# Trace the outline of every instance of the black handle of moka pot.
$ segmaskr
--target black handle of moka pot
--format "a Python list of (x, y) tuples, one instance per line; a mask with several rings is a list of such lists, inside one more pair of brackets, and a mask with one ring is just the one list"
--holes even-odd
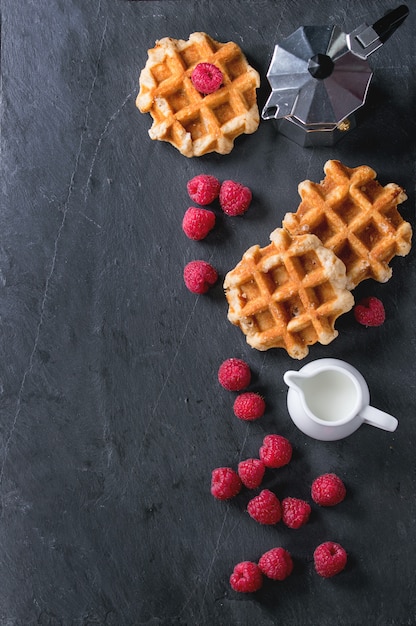
[(373, 30), (376, 32), (381, 42), (384, 43), (403, 22), (409, 14), (409, 8), (405, 5), (401, 5), (390, 11), (372, 25)]
[(366, 59), (371, 54), (384, 44), (384, 43), (395, 31), (403, 22), (410, 12), (406, 5), (401, 5), (394, 9), (388, 12), (371, 26), (368, 26), (367, 23), (362, 24), (349, 34), (347, 34), (347, 43), (350, 50), (357, 56), (362, 59)]

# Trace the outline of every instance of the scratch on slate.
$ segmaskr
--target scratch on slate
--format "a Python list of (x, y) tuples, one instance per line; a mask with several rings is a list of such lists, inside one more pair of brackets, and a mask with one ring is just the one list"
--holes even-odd
[(66, 220), (75, 183), (75, 177), (78, 170), (89, 117), (89, 109), (97, 79), (99, 66), (107, 27), (107, 20), (104, 26), (96, 68), (89, 92), (85, 112), (84, 122), (82, 126), (78, 148), (75, 158), (74, 167), (70, 177), (67, 194), (62, 210), (62, 219), (55, 238), (52, 257), (49, 272), (46, 278), (44, 290), (41, 298), (39, 319), (37, 325), (32, 349), (29, 358), (28, 364), (23, 374), (16, 400), (16, 407), (11, 425), (3, 449), (3, 457), (0, 467), (0, 490), (1, 518), (4, 514), (4, 505), (3, 482), (7, 460), (13, 436), (20, 416), (22, 404), (22, 399), (27, 379), (33, 370), (35, 353), (36, 354), (39, 342), (41, 330), (43, 325), (46, 305), (51, 281), (54, 274), (57, 260), (59, 244), (61, 239)]
[(186, 335), (190, 323), (198, 303), (200, 296), (195, 299), (195, 302), (186, 322), (183, 332), (169, 368), (159, 393), (157, 397), (147, 425), (146, 425), (137, 455), (137, 458), (140, 459), (141, 453), (149, 431), (161, 399), (175, 365), (175, 363)]
[(94, 224), (97, 228), (101, 229), (103, 227), (99, 224), (94, 220), (88, 216), (84, 213), (83, 212), (79, 212), (84, 218)]
[(271, 39), (273, 41), (278, 41), (281, 35), (280, 30), (281, 24), (285, 22), (287, 12), (290, 11), (290, 2), (286, 2), (284, 6), (280, 6), (279, 11), (279, 19), (275, 20), (276, 22), (275, 34), (274, 35)]
[[(208, 589), (209, 582), (212, 570), (217, 557), (220, 552), (220, 545), (224, 533), (224, 529), (228, 514), (228, 509), (226, 509), (219, 532), (211, 560), (207, 569), (204, 568), (204, 574), (205, 582), (203, 594), (201, 599), (200, 618), (202, 615), (203, 605)], [(250, 432), (251, 432), (250, 426), (248, 423), (246, 426), (244, 438), (240, 447), (240, 452), (238, 462), (242, 460), (243, 452)], [(177, 616), (178, 620), (185, 610), (196, 591), (199, 585), (195, 585), (194, 589), (191, 592), (186, 601), (183, 605), (180, 612)], [(233, 533), (235, 528), (239, 525), (235, 523), (229, 532), (227, 537)]]
[(97, 19), (100, 14), (101, 12), (101, 7), (102, 3), (101, 0), (99, 0), (99, 1), (96, 13), (96, 15)]
[(211, 561), (207, 569), (206, 574), (205, 584), (203, 594), (201, 600), (201, 605), (200, 616), (202, 616), (203, 607), (205, 599), (207, 592), (212, 570), (215, 562), (219, 553), (220, 546), (220, 542), (224, 531), (225, 525), (228, 515), (228, 508), (224, 514), (222, 524), (219, 532)]
[[(200, 296), (197, 296), (194, 304), (186, 322), (183, 332), (167, 373), (159, 393), (156, 400), (148, 422), (145, 428), (138, 452), (137, 457), (139, 459), (151, 425), (156, 414), (157, 409), (173, 370), (178, 356), (186, 335), (190, 323), (192, 319), (200, 298)], [(213, 253), (210, 254), (207, 262), (211, 264), (213, 257)]]
[(87, 180), (84, 189), (84, 203), (86, 203), (87, 198), (91, 179), (98, 153), (104, 138), (107, 133), (109, 128), (112, 123), (117, 117), (123, 109), (136, 90), (135, 87), (126, 97), (120, 106), (111, 116), (108, 120), (104, 127), (104, 128), (99, 137), (92, 158)]
[(250, 430), (250, 428), (248, 424), (247, 424), (243, 441), (240, 447), (240, 452), (238, 460), (239, 463), (242, 459), (242, 457), (245, 446), (247, 442), (248, 437)]
[[(228, 515), (228, 508), (224, 514), (222, 523), (217, 539), (214, 549), (213, 555), (207, 569), (204, 572), (205, 582), (201, 603), (199, 615), (201, 618), (203, 609), (203, 605), (207, 593), (211, 572), (218, 554), (220, 550), (220, 544), (226, 522)], [(177, 617), (179, 620), (195, 593), (198, 587), (196, 584), (188, 597), (186, 601), (183, 605)]]
[(308, 180), (310, 179), (310, 172), (312, 167), (312, 163), (314, 159), (315, 154), (315, 150), (313, 147), (310, 152), (309, 157), (307, 164), (306, 169), (305, 179)]

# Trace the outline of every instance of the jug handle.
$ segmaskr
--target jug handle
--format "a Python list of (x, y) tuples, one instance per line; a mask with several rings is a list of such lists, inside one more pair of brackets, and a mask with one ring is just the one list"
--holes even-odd
[(370, 406), (365, 406), (360, 412), (361, 417), (363, 418), (364, 422), (375, 427), (377, 427), (390, 432), (394, 432), (398, 425), (398, 420), (393, 416), (374, 407)]

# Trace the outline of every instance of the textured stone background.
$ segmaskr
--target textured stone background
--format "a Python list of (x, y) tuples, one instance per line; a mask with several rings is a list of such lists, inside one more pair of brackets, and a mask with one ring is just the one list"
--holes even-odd
[[(414, 224), (415, 130), (415, 1), (404, 25), (369, 61), (375, 73), (359, 127), (333, 148), (303, 149), (277, 134), (272, 124), (263, 123), (254, 135), (239, 138), (231, 155), (186, 159), (169, 145), (149, 140), (150, 117), (135, 109), (139, 73), (155, 40), (165, 36), (184, 38), (201, 29), (220, 41), (237, 41), (263, 78), (257, 97), (261, 109), (270, 91), (265, 76), (275, 44), (303, 24), (339, 24), (347, 33), (364, 21), (372, 22), (393, 6), (387, 1), (197, 1), (137, 2), (122, 0), (1, 1), (2, 51), (0, 261), (0, 620), (1, 626), (108, 624), (115, 625), (270, 625), (279, 623), (317, 626), (416, 625), (415, 559), (415, 377), (414, 254), (392, 260), (393, 278), (384, 286), (368, 280), (355, 291), (356, 298), (374, 294), (384, 301), (388, 319), (379, 329), (364, 329), (348, 313), (336, 324), (341, 334), (329, 347), (314, 346), (305, 362), (326, 356), (348, 360), (366, 375), (374, 404), (396, 415), (401, 423), (393, 435), (365, 426), (347, 440), (327, 444), (307, 438), (288, 419), (283, 372), (301, 366), (280, 350), (261, 354), (249, 348), (240, 332), (229, 324), (221, 282), (206, 296), (195, 297), (184, 288), (181, 271), (187, 261), (200, 257), (216, 265), (222, 279), (251, 244), (266, 245), (270, 233), (299, 202), (297, 186), (302, 179), (322, 180), (325, 160), (335, 157), (351, 167), (365, 163), (376, 169), (380, 183), (396, 182), (406, 188), (409, 198), (402, 208), (403, 217)], [(265, 484), (279, 494), (308, 498), (311, 480), (321, 472), (336, 471), (347, 483), (348, 497), (337, 509), (314, 510), (309, 524), (298, 531), (258, 526), (245, 512), (248, 491), (229, 504), (214, 501), (209, 492), (211, 469), (257, 455), (262, 438), (273, 431), (290, 438), (296, 452), (288, 468), (268, 473)], [(227, 219), (218, 212), (217, 228), (204, 243), (187, 241), (179, 225), (189, 202), (185, 182), (200, 172), (237, 180), (253, 188), (253, 205), (243, 218)], [(254, 597), (232, 593), (227, 580), (236, 561), (254, 560), (276, 544), (292, 551), (295, 573), (284, 583), (267, 583)], [(215, 374), (220, 363), (231, 355), (247, 359), (253, 371), (252, 389), (264, 393), (269, 410), (259, 422), (246, 425), (232, 416), (233, 396), (218, 387)], [(313, 572), (313, 547), (328, 539), (340, 541), (351, 555), (346, 571), (329, 582)]]

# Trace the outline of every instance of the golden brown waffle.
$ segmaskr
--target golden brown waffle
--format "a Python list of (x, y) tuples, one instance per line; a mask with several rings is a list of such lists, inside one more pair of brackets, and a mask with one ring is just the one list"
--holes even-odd
[[(232, 42), (226, 43), (219, 43), (204, 33), (197, 32), (190, 35), (189, 40), (178, 40), (166, 37), (156, 42), (156, 46), (148, 51), (148, 59), (139, 79), (140, 90), (136, 100), (136, 105), (142, 113), (151, 113), (153, 121), (149, 134), (152, 139), (166, 141), (173, 145), (187, 157), (200, 156), (210, 152), (226, 154), (232, 150), (235, 138), (244, 133), (249, 134), (255, 132), (259, 124), (259, 113), (257, 104), (256, 91), (260, 84), (260, 78), (258, 72), (250, 66), (238, 45)], [(203, 62), (215, 64), (223, 73), (223, 85), (214, 93), (204, 96), (195, 89), (191, 80), (191, 74), (195, 66)]]
[(279, 228), (270, 234), (271, 244), (264, 248), (255, 245), (245, 252), (237, 266), (225, 276), (224, 288), (229, 306), (228, 319), (243, 330), (249, 345), (260, 350), (278, 347), (285, 348), (290, 356), (297, 359), (305, 357), (309, 351), (308, 346), (319, 342), (325, 345), (331, 342), (338, 334), (334, 327), (337, 317), (353, 308), (354, 300), (352, 294), (346, 288), (346, 274), (344, 264), (313, 235), (291, 236), (286, 230)]
[(300, 234), (311, 233), (317, 235), (324, 245), (333, 251), (345, 263), (347, 274), (347, 288), (352, 289), (365, 279), (372, 278), (379, 282), (385, 282), (392, 276), (392, 271), (388, 264), (395, 255), (404, 256), (410, 251), (412, 235), (411, 225), (402, 218), (396, 206), (408, 198), (403, 189), (396, 184), (390, 183), (383, 187), (375, 180), (376, 172), (367, 166), (349, 168), (335, 160), (329, 160), (324, 167), (326, 177), (319, 185), (308, 180), (300, 183), (298, 188), (302, 201), (295, 213), (287, 213), (283, 221), (283, 226), (292, 234)]

